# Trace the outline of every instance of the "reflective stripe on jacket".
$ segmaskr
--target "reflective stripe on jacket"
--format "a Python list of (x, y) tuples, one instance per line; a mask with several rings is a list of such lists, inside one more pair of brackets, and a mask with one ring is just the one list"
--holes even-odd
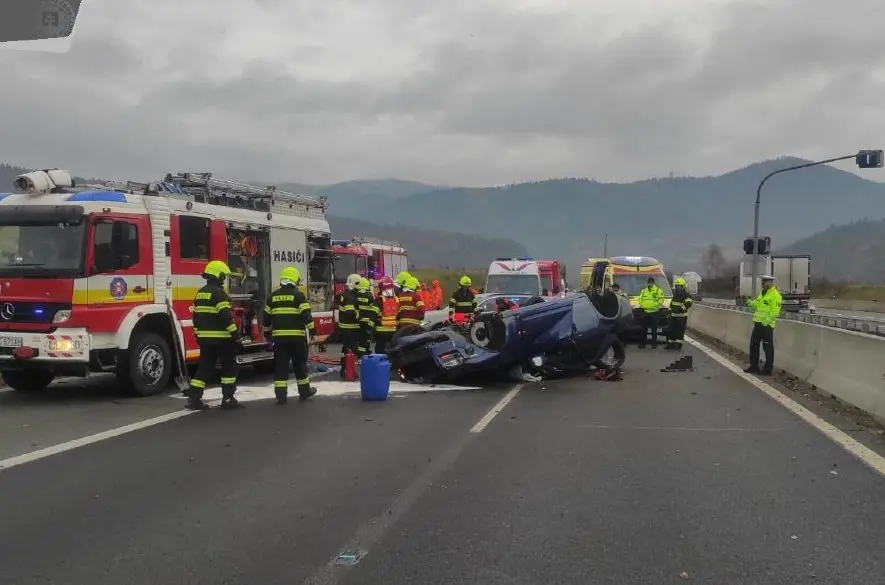
[(339, 296), (338, 311), (338, 328), (344, 330), (360, 330), (358, 307), (357, 292), (354, 290), (347, 290)]
[(693, 301), (689, 293), (683, 290), (684, 291), (675, 291), (670, 304), (670, 313), (671, 317), (682, 318), (687, 318), (689, 309), (691, 308)]
[(449, 301), (449, 311), (451, 312), (463, 314), (471, 314), (475, 311), (477, 304), (474, 293), (467, 287), (461, 287), (455, 291)]
[(367, 290), (357, 292), (357, 305), (359, 322), (362, 328), (367, 331), (371, 331), (375, 328), (376, 314), (375, 300), (371, 292)]
[(392, 333), (396, 331), (397, 327), (397, 316), (399, 312), (399, 303), (396, 296), (387, 297), (382, 295), (376, 298), (375, 305), (377, 309), (376, 331), (382, 333)]
[(193, 321), (193, 329), (196, 336), (200, 341), (217, 340), (229, 340), (237, 328), (232, 314), (230, 298), (220, 285), (213, 283), (208, 283), (198, 291), (194, 298)]
[(424, 318), (424, 303), (419, 293), (412, 291), (403, 291), (398, 296), (398, 300), (399, 304), (398, 308), (397, 323), (398, 328), (408, 325), (422, 325)]
[(314, 325), (311, 312), (311, 307), (304, 294), (295, 285), (285, 285), (274, 291), (264, 309), (263, 323), (264, 331), (272, 333), (274, 339), (278, 340), (285, 337), (306, 337), (305, 329), (312, 329)]

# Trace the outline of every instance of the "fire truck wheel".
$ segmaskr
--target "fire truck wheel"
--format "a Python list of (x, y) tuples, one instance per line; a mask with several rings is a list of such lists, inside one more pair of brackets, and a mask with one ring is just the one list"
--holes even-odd
[(125, 384), (133, 393), (142, 396), (148, 396), (164, 391), (168, 383), (172, 368), (171, 353), (168, 344), (163, 337), (155, 333), (143, 331), (136, 334), (132, 340), (124, 360), (124, 366), (119, 373), (121, 383)]
[(55, 374), (49, 370), (35, 369), (30, 369), (26, 370), (3, 371), (0, 375), (5, 383), (10, 387), (18, 391), (37, 391), (45, 389), (54, 379)]

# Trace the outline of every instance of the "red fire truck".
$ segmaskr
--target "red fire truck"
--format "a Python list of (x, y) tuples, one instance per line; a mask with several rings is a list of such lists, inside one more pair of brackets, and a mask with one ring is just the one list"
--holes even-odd
[(18, 194), (0, 194), (0, 375), (9, 386), (20, 391), (45, 388), (55, 377), (112, 371), (138, 395), (159, 393), (180, 369), (175, 353), (189, 365), (200, 357), (192, 322), (192, 299), (204, 282), (200, 275), (208, 260), (226, 261), (233, 271), (228, 286), (235, 317), (244, 337), (238, 363), (267, 367), (273, 360), (260, 328), (261, 312), (282, 268), (291, 265), (300, 269), (319, 336), (333, 333), (331, 233), (326, 217), (326, 199), (214, 179), (210, 173), (168, 174), (162, 182), (76, 187), (67, 171), (55, 169), (21, 175), (14, 181)]
[(566, 271), (566, 267), (561, 261), (555, 260), (537, 260), (541, 281), (542, 291), (546, 291), (547, 296), (556, 296), (565, 292), (567, 286)]
[(396, 242), (363, 237), (347, 240), (332, 240), (333, 268), (336, 297), (344, 291), (345, 282), (348, 275), (354, 273), (367, 277), (375, 286), (380, 278), (386, 275), (394, 279), (399, 272), (408, 270), (407, 251)]

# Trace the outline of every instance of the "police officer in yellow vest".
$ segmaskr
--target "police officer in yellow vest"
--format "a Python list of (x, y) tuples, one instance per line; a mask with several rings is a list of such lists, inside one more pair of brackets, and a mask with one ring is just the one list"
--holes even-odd
[[(774, 285), (775, 281), (774, 277), (769, 275), (762, 275), (761, 280), (762, 289), (756, 298), (747, 301), (747, 305), (754, 310), (753, 320), (754, 324), (750, 341), (750, 366), (743, 371), (750, 373), (765, 375), (771, 375), (773, 371), (774, 353), (774, 343), (773, 334), (777, 319), (780, 314), (782, 302), (782, 296)], [(765, 356), (765, 364), (760, 372), (759, 368), (759, 346), (761, 342)]]
[(227, 264), (221, 261), (215, 260), (206, 264), (202, 276), (208, 283), (198, 291), (193, 302), (193, 328), (199, 347), (200, 353), (197, 371), (190, 381), (190, 387), (187, 392), (188, 400), (186, 407), (191, 410), (199, 410), (209, 407), (201, 400), (206, 387), (206, 383), (214, 373), (217, 361), (221, 361), (221, 370), (222, 408), (237, 408), (242, 406), (235, 398), (237, 375), (236, 352), (240, 334), (233, 318), (230, 298), (224, 288), (231, 271)]
[(652, 348), (657, 348), (659, 312), (663, 305), (664, 298), (663, 291), (656, 285), (653, 277), (647, 278), (647, 286), (642, 289), (639, 295), (639, 306), (643, 313), (643, 336), (641, 341), (637, 347), (644, 349), (648, 331), (651, 330), (651, 336)]
[(292, 363), (300, 400), (305, 400), (316, 394), (316, 389), (311, 387), (307, 365), (309, 342), (308, 336), (313, 337), (314, 327), (310, 304), (298, 286), (301, 280), (300, 272), (294, 267), (286, 267), (280, 273), (280, 288), (272, 292), (268, 302), (264, 309), (263, 326), (266, 337), (273, 347), (274, 357), (274, 389), (278, 405), (287, 403), (289, 363)]

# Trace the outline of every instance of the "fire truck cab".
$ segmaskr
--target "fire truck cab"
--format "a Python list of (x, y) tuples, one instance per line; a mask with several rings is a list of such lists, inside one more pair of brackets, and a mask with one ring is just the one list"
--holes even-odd
[(224, 260), (233, 271), (228, 283), (234, 316), (243, 336), (237, 362), (266, 368), (273, 360), (260, 326), (265, 301), (284, 266), (294, 266), (301, 270), (303, 289), (310, 301), (318, 337), (333, 330), (330, 231), (325, 215), (327, 200), (212, 178), (211, 173), (171, 173), (158, 183), (128, 183), (124, 186), (98, 185), (76, 187), (68, 171), (53, 169), (20, 175), (15, 182), (17, 193), (0, 195), (0, 375), (9, 386), (18, 390), (40, 390), (58, 376), (80, 376), (111, 371), (136, 394), (147, 395), (163, 391), (171, 377), (198, 360), (199, 351), (192, 323), (193, 297), (206, 281), (200, 276), (208, 260)]
[(408, 259), (406, 250), (396, 242), (364, 237), (359, 237), (348, 240), (332, 240), (333, 266), (336, 299), (344, 290), (345, 282), (348, 275), (354, 273), (364, 276), (377, 285), (378, 280), (385, 275), (394, 278), (399, 272), (408, 270)]
[(539, 260), (537, 261), (541, 282), (543, 296), (557, 296), (565, 293), (567, 289), (566, 267), (560, 260)]

